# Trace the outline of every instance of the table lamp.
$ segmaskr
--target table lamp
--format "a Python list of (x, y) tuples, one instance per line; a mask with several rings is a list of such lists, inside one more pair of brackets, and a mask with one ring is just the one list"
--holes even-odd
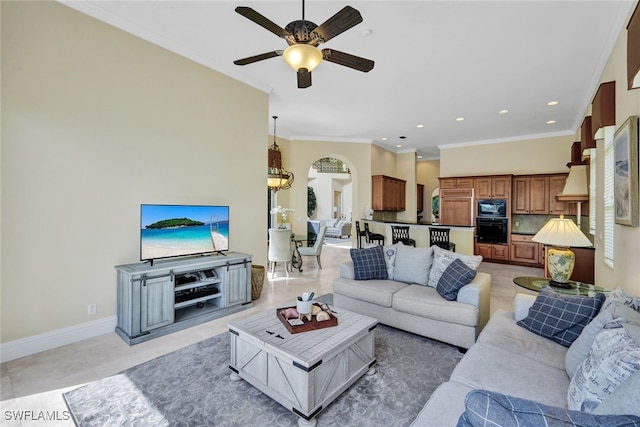
[(550, 285), (563, 288), (570, 288), (569, 280), (573, 271), (575, 263), (575, 254), (571, 251), (570, 247), (585, 247), (592, 246), (591, 242), (570, 218), (569, 220), (562, 215), (558, 218), (554, 218), (548, 221), (543, 227), (532, 239), (535, 242), (542, 243), (550, 246), (547, 250), (547, 264), (549, 273), (551, 277)]

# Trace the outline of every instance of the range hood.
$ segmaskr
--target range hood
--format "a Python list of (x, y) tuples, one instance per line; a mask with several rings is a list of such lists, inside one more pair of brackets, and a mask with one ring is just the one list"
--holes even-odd
[(573, 202), (585, 202), (589, 200), (587, 180), (587, 165), (572, 165), (564, 187), (562, 193), (555, 196), (558, 201)]

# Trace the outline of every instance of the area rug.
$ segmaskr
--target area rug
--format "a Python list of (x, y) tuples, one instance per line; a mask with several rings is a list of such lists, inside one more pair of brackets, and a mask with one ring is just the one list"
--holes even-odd
[[(298, 417), (244, 381), (230, 381), (229, 370), (230, 339), (225, 333), (162, 356), (114, 375), (62, 394), (77, 426), (296, 426)], [(407, 426), (413, 421), (437, 386), (446, 381), (462, 355), (455, 347), (379, 324), (375, 332), (377, 365), (375, 374), (361, 378), (317, 416), (318, 426)]]

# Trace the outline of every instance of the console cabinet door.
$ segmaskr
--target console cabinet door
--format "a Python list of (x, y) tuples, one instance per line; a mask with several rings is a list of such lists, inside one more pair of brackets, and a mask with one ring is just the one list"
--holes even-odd
[(226, 284), (225, 288), (225, 307), (227, 307), (242, 304), (250, 301), (250, 288), (251, 284), (250, 273), (250, 264), (245, 265), (235, 265), (221, 268), (224, 279), (222, 282)]
[(141, 285), (140, 291), (141, 295), (141, 305), (140, 312), (141, 332), (147, 331), (174, 323), (174, 282), (171, 275), (163, 277), (150, 279), (143, 279)]

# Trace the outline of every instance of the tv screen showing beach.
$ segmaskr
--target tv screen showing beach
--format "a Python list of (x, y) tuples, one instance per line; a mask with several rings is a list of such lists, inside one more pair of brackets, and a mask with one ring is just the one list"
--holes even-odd
[(149, 260), (172, 257), (194, 255), (229, 250), (229, 206), (173, 205), (141, 205), (141, 225), (140, 236), (141, 260)]

